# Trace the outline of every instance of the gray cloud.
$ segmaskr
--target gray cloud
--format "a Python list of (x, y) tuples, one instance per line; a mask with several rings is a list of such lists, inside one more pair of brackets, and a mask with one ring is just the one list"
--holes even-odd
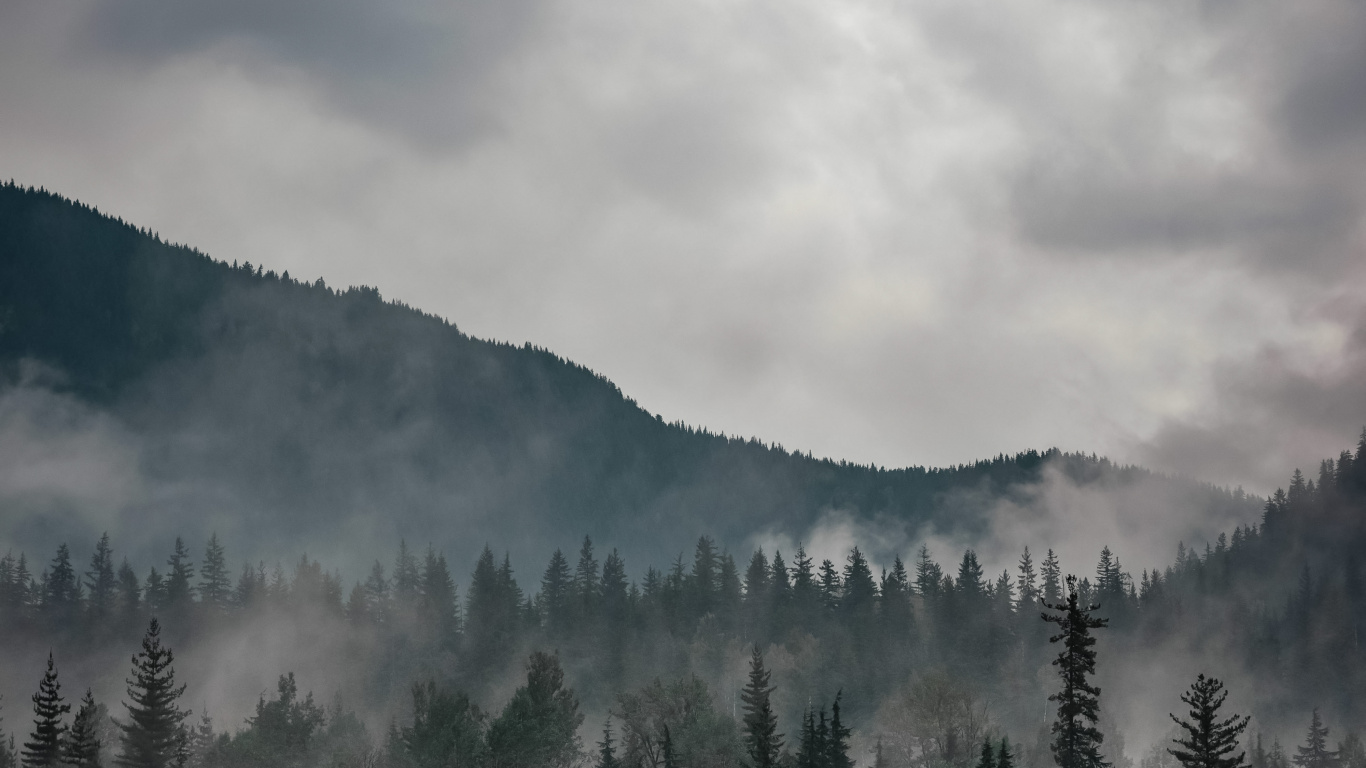
[(1290, 456), (1333, 455), (1365, 417), (1350, 375), (1355, 316), (1320, 309), (1362, 293), (1362, 155), (1363, 9), (1347, 0), (1277, 3), (945, 3), (583, 5), (563, 1), (185, 4), (141, 0), (80, 6), (13, 2), (0, 7), (0, 165), (7, 174), (81, 198), (229, 260), (246, 259), (339, 285), (364, 283), (449, 318), (476, 335), (537, 342), (605, 373), (653, 412), (826, 455), (884, 464), (947, 463), (1048, 444), (1140, 460), (1266, 491), (1285, 476)]

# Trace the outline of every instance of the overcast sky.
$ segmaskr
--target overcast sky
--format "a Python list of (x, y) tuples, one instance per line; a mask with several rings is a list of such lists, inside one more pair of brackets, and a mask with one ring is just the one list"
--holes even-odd
[(131, 0), (72, 3), (14, 0), (0, 3), (0, 175), (77, 198), (229, 261), (244, 260), (337, 286), (361, 284), (450, 319), (472, 335), (542, 345), (606, 375), (653, 413), (832, 457), (889, 465), (952, 463), (1036, 446), (1083, 450), (1263, 492), (1354, 442), (1366, 416), (1366, 4), (1349, 0), (1135, 1), (641, 0)]

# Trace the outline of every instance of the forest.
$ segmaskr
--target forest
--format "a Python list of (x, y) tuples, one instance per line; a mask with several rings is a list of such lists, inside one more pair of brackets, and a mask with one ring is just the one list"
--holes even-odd
[[(389, 567), (377, 560), (366, 578), (351, 582), (304, 555), (287, 568), (257, 561), (235, 568), (215, 535), (197, 552), (176, 538), (164, 563), (132, 565), (102, 536), (79, 562), (66, 544), (38, 562), (15, 552), (0, 558), (0, 636), (10, 681), (16, 659), (46, 659), (23, 670), (33, 689), (4, 691), (5, 764), (156, 766), (532, 766), (894, 766), (898, 768), (1143, 767), (1362, 768), (1363, 665), (1357, 630), (1366, 611), (1360, 555), (1366, 542), (1366, 435), (1354, 451), (1323, 461), (1312, 479), (1300, 472), (1264, 503), (1261, 517), (1200, 548), (1179, 545), (1173, 563), (1133, 571), (1107, 545), (1079, 579), (1051, 551), (1022, 550), (1015, 568), (987, 574), (971, 549), (942, 565), (926, 547), (875, 569), (857, 545), (839, 562), (815, 561), (799, 545), (792, 553), (754, 551), (738, 559), (704, 535), (670, 563), (633, 578), (622, 555), (587, 538), (520, 580), (510, 557), (485, 546), (462, 585), (442, 552), (401, 545)], [(262, 659), (269, 635), (304, 644), (337, 675), (301, 681), (294, 669), (272, 669), (275, 688), (236, 705), (245, 717), (226, 721), (188, 703), (186, 663), (232, 677)], [(1125, 743), (1137, 733), (1114, 714), (1156, 667), (1183, 667), (1214, 665), (1160, 691), (1153, 708), (1167, 726), (1142, 750)], [(246, 638), (248, 653), (229, 662), (212, 657), (232, 637)], [(1231, 692), (1242, 716), (1218, 712)]]

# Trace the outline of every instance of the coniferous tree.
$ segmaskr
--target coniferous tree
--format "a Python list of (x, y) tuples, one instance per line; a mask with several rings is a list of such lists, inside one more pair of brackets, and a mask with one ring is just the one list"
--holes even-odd
[(566, 559), (560, 549), (556, 549), (553, 553), (542, 579), (539, 599), (544, 622), (551, 635), (557, 637), (571, 626), (573, 611), (573, 578)]
[(1340, 762), (1338, 753), (1328, 749), (1328, 743), (1327, 738), (1329, 731), (1323, 724), (1317, 708), (1312, 711), (1311, 723), (1304, 744), (1296, 748), (1296, 753), (1291, 759), (1294, 764), (1300, 768), (1338, 768)]
[(826, 758), (825, 765), (829, 768), (852, 768), (853, 762), (849, 755), (849, 739), (851, 735), (851, 729), (843, 725), (841, 717), (841, 708), (842, 690), (836, 696), (833, 704), (829, 728), (826, 738)]
[(173, 609), (181, 609), (188, 605), (193, 599), (194, 594), (193, 579), (194, 570), (188, 549), (181, 538), (176, 537), (173, 552), (167, 562), (168, 568), (164, 583), (164, 606)]
[(232, 585), (224, 550), (214, 532), (206, 543), (204, 559), (200, 569), (199, 593), (203, 603), (221, 609), (227, 606), (232, 596)]
[(595, 768), (619, 768), (619, 762), (616, 756), (611, 729), (610, 716), (604, 724), (603, 735), (603, 740), (598, 743), (599, 753)]
[(491, 724), (488, 735), (490, 762), (495, 768), (569, 768), (581, 758), (580, 744), (576, 732), (584, 716), (578, 712), (578, 703), (572, 691), (563, 687), (563, 672), (556, 656), (535, 652), (528, 663), (527, 684), (516, 691), (498, 719)]
[(1015, 756), (1010, 750), (1008, 740), (1002, 736), (998, 749), (995, 768), (1014, 768), (1014, 762)]
[(90, 563), (90, 568), (85, 574), (85, 585), (88, 597), (88, 607), (91, 614), (99, 619), (112, 613), (116, 596), (117, 584), (109, 537), (106, 531), (98, 541)]
[(117, 573), (117, 599), (119, 612), (125, 616), (132, 616), (139, 608), (141, 601), (141, 589), (139, 581), (132, 567), (126, 558), (122, 562)]
[(132, 677), (127, 680), (127, 721), (119, 723), (121, 747), (115, 762), (121, 768), (168, 768), (179, 765), (184, 756), (185, 740), (183, 721), (191, 713), (178, 708), (179, 700), (185, 686), (176, 684), (171, 650), (161, 644), (159, 621), (153, 618), (143, 639), (141, 651), (132, 659)]
[(782, 735), (777, 732), (777, 719), (770, 702), (770, 694), (776, 689), (770, 686), (770, 674), (765, 668), (759, 646), (754, 644), (748, 683), (740, 694), (744, 712), (743, 725), (745, 742), (753, 768), (774, 768), (778, 763), (783, 744)]
[(1037, 600), (1039, 595), (1036, 583), (1037, 577), (1032, 556), (1029, 549), (1026, 545), (1019, 562), (1018, 571), (1019, 598), (1022, 612), (1025, 605), (1030, 605)]
[(1040, 570), (1041, 582), (1041, 596), (1044, 603), (1057, 604), (1062, 598), (1062, 584), (1060, 564), (1052, 548), (1048, 549)]
[(818, 733), (816, 725), (816, 716), (813, 708), (809, 707), (803, 713), (801, 733), (796, 760), (796, 768), (825, 768), (825, 760), (827, 752), (825, 743)]
[(34, 726), (28, 740), (24, 742), (21, 754), (24, 768), (52, 768), (60, 764), (67, 726), (63, 722), (64, 715), (70, 711), (70, 705), (63, 702), (60, 692), (60, 685), (51, 652), (47, 661), (46, 671), (32, 700), (34, 707)]
[(101, 768), (101, 744), (98, 732), (99, 724), (98, 720), (100, 710), (93, 698), (92, 690), (88, 689), (75, 716), (64, 746), (63, 755), (63, 762), (72, 768)]
[(71, 562), (69, 548), (64, 542), (59, 546), (45, 581), (42, 599), (44, 608), (63, 618), (68, 617), (76, 609), (80, 599), (80, 585)]
[(1200, 674), (1187, 692), (1181, 695), (1181, 701), (1190, 707), (1189, 720), (1178, 719), (1173, 713), (1168, 716), (1186, 733), (1173, 741), (1181, 748), (1167, 750), (1186, 768), (1245, 768), (1245, 753), (1231, 754), (1238, 748), (1239, 738), (1251, 718), (1234, 715), (1221, 719), (1218, 712), (1228, 695), (1221, 681)]
[(995, 749), (989, 737), (983, 740), (978, 760), (976, 764), (976, 768), (997, 768)]
[(1067, 578), (1068, 594), (1066, 603), (1045, 603), (1045, 607), (1059, 614), (1041, 614), (1046, 622), (1057, 624), (1060, 632), (1050, 638), (1050, 642), (1063, 642), (1063, 648), (1052, 664), (1057, 667), (1063, 688), (1048, 699), (1058, 703), (1057, 718), (1051, 729), (1052, 737), (1051, 750), (1060, 768), (1108, 768), (1099, 751), (1103, 737), (1098, 728), (1100, 690), (1088, 680), (1095, 672), (1095, 640), (1089, 630), (1106, 627), (1107, 621), (1090, 616), (1095, 605), (1084, 606), (1079, 602), (1078, 587), (1074, 576)]

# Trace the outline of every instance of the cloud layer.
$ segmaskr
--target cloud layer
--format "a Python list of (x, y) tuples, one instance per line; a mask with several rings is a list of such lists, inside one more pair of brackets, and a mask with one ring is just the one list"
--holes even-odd
[(1366, 197), (1366, 8), (1347, 0), (1229, 3), (936, 2), (587, 4), (543, 0), (436, 2), (93, 3), (74, 6), (23, 1), (0, 6), (0, 174), (77, 197), (229, 260), (248, 260), (334, 284), (371, 284), (482, 335), (543, 345), (606, 374), (653, 412), (822, 454), (888, 465), (950, 463), (1033, 446), (1093, 450), (1263, 492), (1351, 442), (1366, 419), (1362, 212)]

